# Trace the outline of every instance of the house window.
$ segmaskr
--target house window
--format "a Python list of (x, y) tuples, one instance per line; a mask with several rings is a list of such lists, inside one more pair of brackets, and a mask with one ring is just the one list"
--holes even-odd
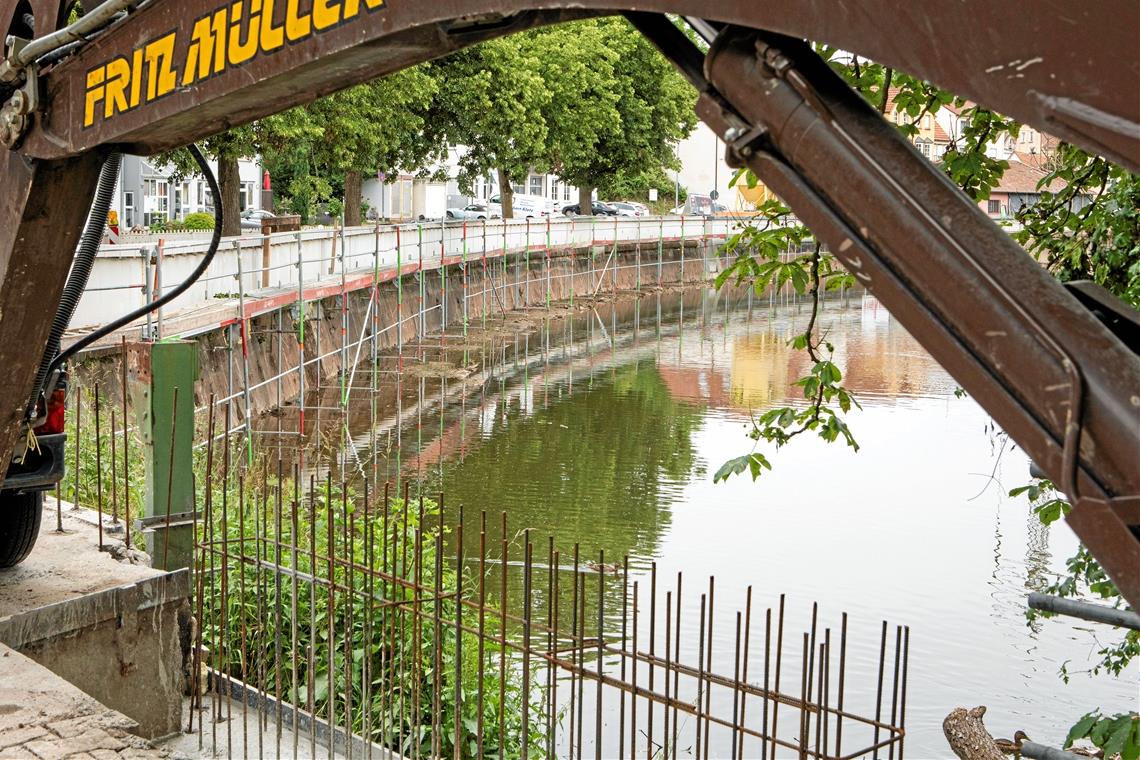
[(135, 226), (135, 204), (133, 192), (128, 191), (124, 193), (124, 227), (129, 230)]
[(162, 221), (168, 219), (169, 209), (169, 186), (167, 180), (157, 179), (144, 179), (143, 184), (143, 199), (144, 223), (150, 224), (156, 221)]
[(520, 193), (525, 193), (526, 189), (523, 187), (521, 182), (511, 182), (511, 192)]
[(991, 215), (1000, 215), (1001, 211), (1001, 205), (1000, 200), (990, 199), (988, 202), (988, 213)]
[(924, 157), (929, 158), (931, 157), (931, 150), (932, 146), (931, 141), (924, 139), (920, 139), (915, 142), (917, 147)]
[(254, 194), (254, 184), (250, 182), (244, 182), (240, 184), (239, 196), (240, 210), (243, 211), (252, 206)]
[(563, 200), (567, 201), (571, 200), (571, 187), (567, 184), (563, 184)]
[(922, 125), (924, 129), (931, 129), (931, 117), (930, 113), (923, 116), (923, 121)]
[(543, 195), (543, 177), (540, 175), (531, 175), (529, 180), (530, 195)]

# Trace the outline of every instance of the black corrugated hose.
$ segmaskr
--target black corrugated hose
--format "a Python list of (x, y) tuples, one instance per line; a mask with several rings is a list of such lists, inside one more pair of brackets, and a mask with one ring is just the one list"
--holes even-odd
[(205, 157), (196, 145), (190, 144), (188, 148), (207, 181), (212, 197), (215, 201), (214, 220), (214, 227), (208, 250), (204, 258), (184, 281), (163, 296), (119, 318), (88, 334), (70, 346), (51, 361), (48, 371), (48, 378), (52, 377), (56, 370), (69, 358), (101, 338), (147, 314), (165, 305), (184, 292), (199, 279), (209, 266), (216, 254), (220, 244), (223, 221), (223, 213), (220, 200), (222, 196), (216, 178)]
[(87, 285), (102, 238), (116, 186), (122, 155), (116, 152), (108, 157), (102, 166), (93, 205), (82, 235), (70, 272), (53, 320), (47, 344), (38, 369), (26, 415), (30, 419), (35, 416), (37, 401), (47, 379), (52, 362), (59, 352), (61, 338), (70, 321)]

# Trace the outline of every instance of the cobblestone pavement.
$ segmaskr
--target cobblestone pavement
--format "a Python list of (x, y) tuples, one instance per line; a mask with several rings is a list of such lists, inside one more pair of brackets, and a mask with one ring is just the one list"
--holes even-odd
[(150, 742), (130, 733), (136, 724), (124, 715), (106, 707), (37, 663), (0, 644), (0, 758), (7, 760), (146, 760), (172, 757), (168, 751), (157, 749)]

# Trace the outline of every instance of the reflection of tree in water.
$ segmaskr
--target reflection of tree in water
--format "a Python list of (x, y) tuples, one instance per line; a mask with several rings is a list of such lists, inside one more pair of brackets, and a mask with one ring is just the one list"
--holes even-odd
[(464, 504), (468, 509), (489, 509), (488, 542), (495, 547), (500, 539), (497, 506), (504, 504), (500, 494), (513, 490), (541, 497), (531, 501), (510, 499), (508, 508), (509, 532), (526, 527), (533, 528), (532, 542), (544, 548), (547, 532), (555, 531), (559, 549), (567, 554), (576, 540), (581, 543), (582, 556), (595, 558), (600, 548), (615, 562), (626, 554), (651, 556), (670, 521), (669, 502), (661, 497), (662, 484), (686, 479), (697, 459), (691, 436), (701, 421), (701, 409), (674, 401), (651, 360), (624, 366), (596, 380), (590, 392), (565, 396), (526, 417), (516, 404), (497, 416), (485, 440), (446, 476), (448, 501)]
[[(496, 561), (489, 569), (488, 587), (498, 590), (501, 547), (500, 510), (507, 510), (510, 547), (509, 587), (512, 607), (517, 609), (523, 582), (521, 529), (530, 528), (535, 561), (533, 601), (544, 608), (548, 583), (548, 535), (554, 534), (562, 568), (572, 568), (574, 543), (579, 543), (583, 570), (604, 549), (606, 563), (621, 563), (623, 556), (652, 557), (671, 521), (669, 484), (685, 480), (697, 465), (692, 436), (702, 420), (702, 409), (673, 400), (652, 360), (640, 360), (595, 378), (591, 390), (552, 398), (550, 404), (527, 417), (516, 403), (498, 414), (484, 441), (445, 474), (447, 501), (466, 508), (465, 546), (470, 568), (477, 562), (479, 543), (478, 510), (488, 509), (487, 554)], [(621, 574), (605, 573), (607, 617), (621, 610)], [(565, 623), (569, 623), (573, 573), (559, 572), (560, 597)], [(596, 621), (598, 577), (593, 571), (586, 578), (588, 621)]]
[[(1049, 550), (1049, 527), (1041, 522), (1034, 513), (1030, 512), (1027, 520), (1026, 557), (1026, 577), (1025, 588), (1029, 591), (1044, 591), (1051, 581), (1049, 568), (1052, 554)], [(1039, 633), (1042, 623), (1042, 618), (1032, 618), (1029, 624), (1034, 633)]]

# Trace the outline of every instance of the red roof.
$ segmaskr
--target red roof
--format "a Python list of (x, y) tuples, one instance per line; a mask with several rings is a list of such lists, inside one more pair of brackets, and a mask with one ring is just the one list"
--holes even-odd
[(1044, 171), (1029, 165), (1017, 159), (1015, 154), (1014, 160), (1009, 161), (1009, 166), (1003, 174), (997, 186), (992, 189), (996, 192), (1013, 193), (1036, 193), (1046, 190), (1053, 192), (1057, 192), (1065, 188), (1066, 183), (1059, 179), (1054, 179), (1047, 185), (1039, 188), (1038, 183), (1047, 175)]
[[(933, 121), (933, 140), (938, 143), (950, 143), (950, 136), (939, 126), (934, 110), (930, 114)], [(894, 110), (894, 103), (902, 88), (891, 86), (888, 91), (888, 105), (887, 109), (888, 113)]]

